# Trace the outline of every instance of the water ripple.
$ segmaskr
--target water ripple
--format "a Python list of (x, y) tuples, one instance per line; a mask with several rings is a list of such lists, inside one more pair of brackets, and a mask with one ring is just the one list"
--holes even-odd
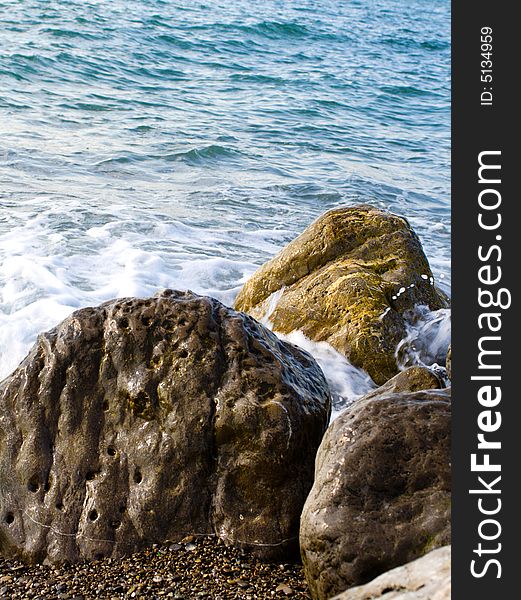
[(0, 15), (0, 364), (0, 374), (15, 364), (39, 331), (51, 326), (74, 308), (122, 294), (148, 294), (163, 286), (189, 287), (230, 301), (247, 276), (324, 210), (364, 200), (407, 216), (419, 233), (439, 284), (450, 291), (450, 4), (448, 0), (411, 0), (406, 7), (390, 0), (341, 2), (323, 0), (246, 2), (134, 0), (103, 2), (96, 0), (3, 0)]

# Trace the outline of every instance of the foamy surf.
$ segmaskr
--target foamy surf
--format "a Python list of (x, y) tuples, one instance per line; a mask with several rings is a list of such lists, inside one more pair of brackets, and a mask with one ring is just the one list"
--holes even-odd
[[(445, 364), (447, 352), (451, 337), (451, 309), (431, 311), (428, 306), (418, 305), (413, 310), (406, 313), (406, 335), (397, 346), (395, 355), (398, 368), (404, 370), (412, 366), (424, 366), (433, 370), (443, 377), (446, 376)], [(332, 398), (331, 422), (345, 409), (356, 400), (377, 387), (367, 372), (351, 363), (348, 359), (326, 342), (316, 342), (310, 339), (299, 329), (287, 334), (275, 333), (281, 339), (292, 343), (310, 353), (320, 366), (330, 387)], [(272, 316), (285, 289), (284, 286), (266, 298), (266, 313), (260, 322), (273, 331)], [(435, 285), (433, 276), (422, 275), (423, 278), (429, 278), (431, 285)], [(402, 287), (397, 293), (396, 297), (406, 292), (406, 288)], [(391, 308), (387, 307), (380, 317), (381, 320)]]
[[(79, 201), (70, 199), (61, 212), (55, 208), (39, 215), (32, 208), (25, 220), (17, 219), (8, 230), (0, 234), (0, 380), (14, 370), (35, 342), (38, 334), (53, 327), (75, 310), (87, 306), (93, 306), (114, 298), (130, 296), (147, 297), (164, 288), (189, 289), (197, 293), (212, 296), (231, 307), (240, 288), (261, 263), (269, 259), (299, 231), (294, 223), (286, 229), (280, 218), (278, 226), (262, 227), (259, 222), (238, 222), (236, 227), (207, 218), (195, 224), (159, 211), (145, 211), (136, 206), (124, 210), (118, 206), (95, 206), (85, 209)], [(450, 337), (450, 310), (430, 312), (427, 307), (418, 307), (409, 317), (406, 336), (398, 346), (396, 355), (401, 369), (416, 364), (438, 368), (443, 366)], [(331, 387), (333, 398), (333, 418), (349, 404), (375, 387), (369, 376), (324, 342), (315, 343), (297, 331), (284, 338), (310, 352), (322, 368)], [(264, 324), (270, 326), (269, 319), (283, 290), (271, 295)]]
[(279, 338), (292, 343), (309, 352), (315, 359), (321, 368), (329, 385), (332, 397), (332, 408), (331, 421), (335, 419), (342, 411), (359, 398), (377, 387), (370, 377), (364, 370), (354, 366), (351, 362), (326, 342), (315, 342), (306, 337), (301, 331), (294, 331), (287, 335), (277, 334)]
[[(276, 253), (290, 234), (284, 229), (224, 230), (218, 227), (197, 227), (157, 214), (144, 223), (131, 214), (116, 220), (100, 213), (87, 220), (98, 224), (83, 227), (78, 223), (66, 231), (49, 217), (36, 216), (0, 237), (0, 380), (14, 370), (35, 342), (38, 334), (53, 327), (75, 310), (114, 298), (128, 296), (147, 297), (164, 288), (189, 289), (197, 293), (212, 296), (231, 307), (240, 288), (261, 262)], [(432, 367), (442, 372), (450, 336), (450, 310), (431, 311), (421, 306), (408, 315), (407, 334), (397, 347), (397, 361), (401, 369), (417, 364)], [(330, 385), (333, 398), (333, 418), (355, 400), (376, 387), (367, 373), (351, 364), (347, 359), (325, 342), (314, 342), (298, 330), (286, 336), (279, 336), (307, 350), (319, 363)], [(264, 324), (271, 328), (269, 319), (283, 290), (271, 295)]]
[(443, 309), (432, 311), (426, 306), (418, 305), (406, 315), (406, 326), (407, 332), (404, 338), (398, 345), (396, 351), (396, 357), (398, 365), (402, 369), (415, 365), (425, 366), (433, 369), (444, 375), (447, 350), (451, 340), (451, 309)]
[(78, 205), (76, 211), (66, 211), (61, 215), (36, 215), (0, 234), (0, 380), (14, 370), (35, 342), (38, 334), (51, 329), (75, 310), (115, 298), (131, 296), (148, 297), (165, 288), (189, 289), (197, 293), (215, 297), (227, 305), (231, 305), (240, 287), (257, 267), (256, 263), (268, 259), (289, 235), (287, 231), (271, 229), (246, 231), (207, 226), (203, 227), (192, 226), (158, 213), (143, 220), (139, 212), (131, 209), (116, 220), (110, 212), (93, 211), (82, 217)]
[[(407, 333), (397, 346), (396, 353), (398, 366), (401, 371), (416, 365), (431, 368), (442, 376), (446, 376), (445, 361), (451, 333), (450, 309), (431, 311), (425, 306), (417, 306), (407, 317), (406, 327)], [(327, 343), (310, 340), (303, 332), (297, 330), (285, 335), (275, 331), (279, 338), (298, 346), (311, 354), (320, 366), (328, 382), (332, 396), (332, 407), (331, 422), (356, 400), (377, 387), (369, 375), (362, 369), (354, 365), (344, 356)], [(264, 325), (271, 329), (272, 325), (268, 318), (273, 311), (282, 292), (278, 291), (268, 299), (270, 310), (262, 321)]]

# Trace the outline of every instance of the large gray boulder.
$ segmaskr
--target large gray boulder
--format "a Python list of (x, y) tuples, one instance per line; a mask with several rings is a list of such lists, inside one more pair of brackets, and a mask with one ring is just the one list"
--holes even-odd
[(306, 576), (313, 598), (324, 600), (349, 588), (369, 581), (381, 573), (417, 558), (434, 548), (450, 543), (450, 396), (448, 390), (407, 391), (393, 392), (384, 388), (379, 395), (374, 392), (357, 401), (334, 421), (326, 432), (317, 455), (315, 481), (302, 513), (300, 536), (301, 552)]
[(367, 584), (353, 588), (335, 597), (334, 600), (451, 600), (451, 546), (445, 546), (430, 552), (426, 555), (416, 560), (385, 573)]
[(248, 316), (236, 312), (207, 297), (168, 290), (152, 299), (122, 299), (77, 311), (49, 333), (43, 334), (17, 370), (0, 384), (0, 554), (29, 561), (71, 562), (105, 556), (117, 557), (156, 542), (179, 539), (188, 534), (215, 534), (228, 543), (248, 548), (265, 558), (283, 557), (298, 548), (297, 536), (301, 510), (312, 483), (315, 454), (331, 414), (329, 391), (322, 372), (310, 355), (281, 340)]

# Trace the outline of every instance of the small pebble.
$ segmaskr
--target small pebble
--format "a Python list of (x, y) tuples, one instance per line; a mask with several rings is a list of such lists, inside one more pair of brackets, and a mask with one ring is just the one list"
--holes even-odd
[(284, 593), (286, 595), (291, 595), (294, 593), (293, 592), (292, 588), (285, 584), (280, 584), (276, 589), (276, 591)]

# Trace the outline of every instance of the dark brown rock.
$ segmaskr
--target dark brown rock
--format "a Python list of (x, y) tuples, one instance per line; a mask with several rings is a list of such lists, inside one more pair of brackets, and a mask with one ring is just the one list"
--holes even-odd
[(450, 381), (452, 378), (452, 374), (451, 353), (451, 345), (449, 345), (446, 358), (446, 366), (447, 376)]
[(315, 481), (304, 508), (301, 521), (301, 550), (306, 576), (313, 598), (325, 600), (353, 586), (365, 583), (382, 573), (419, 557), (432, 549), (450, 543), (450, 396), (447, 390), (389, 393), (384, 390), (379, 396), (372, 394), (357, 401), (332, 423), (325, 435), (317, 455)]
[(328, 342), (357, 366), (364, 368), (377, 384), (382, 384), (398, 372), (395, 355), (396, 347), (406, 334), (404, 314), (418, 304), (428, 305), (432, 310), (448, 306), (448, 300), (433, 284), (432, 273), (418, 238), (405, 219), (368, 205), (335, 209), (324, 214), (271, 260), (262, 266), (248, 281), (238, 295), (235, 306), (260, 320), (268, 318), (274, 330), (283, 333), (300, 330), (310, 339)]
[(215, 300), (186, 293), (167, 291), (149, 300), (123, 299), (75, 312), (55, 329), (41, 336), (19, 368), (0, 384), (0, 554), (29, 561), (72, 561), (126, 554), (156, 542), (178, 540), (188, 534), (216, 533), (225, 542), (249, 548), (266, 559), (289, 553), (296, 545), (300, 512), (312, 482), (315, 453), (328, 422), (330, 410), (329, 391), (321, 371), (310, 355), (282, 341), (251, 318), (227, 308)]

